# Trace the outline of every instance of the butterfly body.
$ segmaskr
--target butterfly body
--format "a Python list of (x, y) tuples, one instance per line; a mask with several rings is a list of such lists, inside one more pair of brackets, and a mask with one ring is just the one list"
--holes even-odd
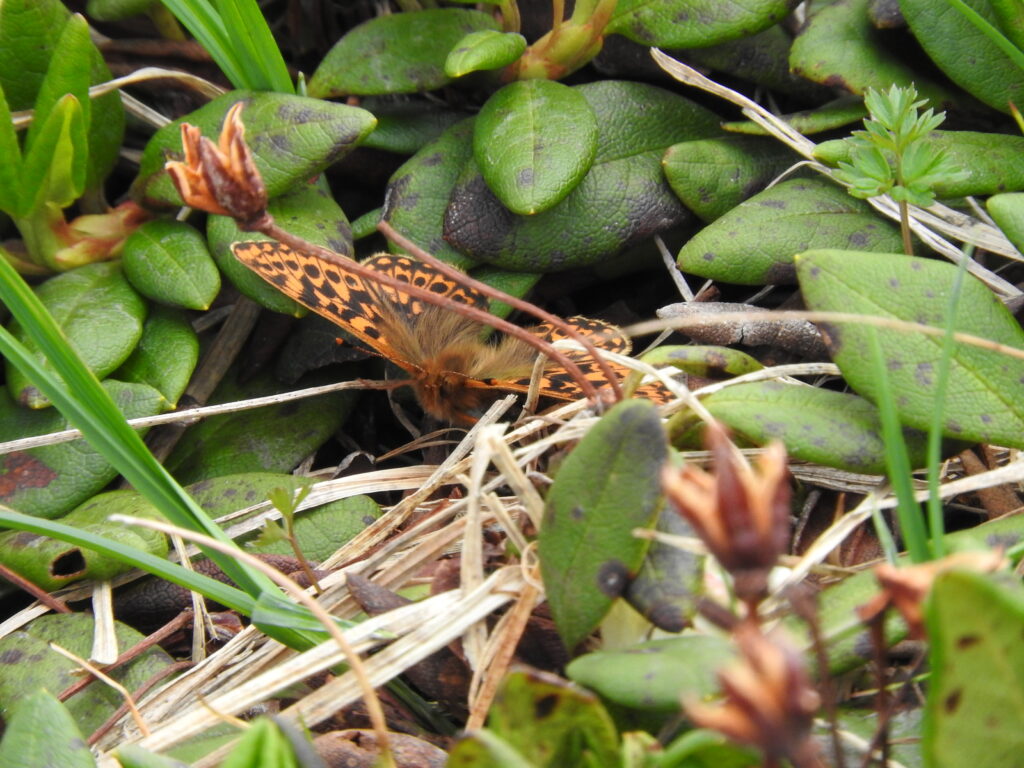
[[(469, 424), (503, 391), (527, 391), (538, 351), (522, 340), (507, 335), (492, 342), (481, 339), (481, 325), (449, 308), (430, 304), (397, 289), (362, 278), (342, 266), (274, 242), (235, 242), (231, 249), (240, 261), (287, 295), (351, 333), (377, 353), (408, 372), (409, 383), (425, 411), (438, 418)], [(445, 302), (487, 308), (487, 300), (482, 294), (446, 277), (443, 273), (409, 257), (379, 254), (366, 260), (364, 265), (437, 295)], [(621, 332), (606, 323), (577, 317), (568, 321), (602, 348), (628, 352), (629, 344)], [(581, 396), (578, 385), (567, 372), (549, 362), (540, 381), (540, 394), (561, 399), (574, 399)], [(566, 352), (598, 388), (607, 384), (594, 360), (584, 352)], [(527, 330), (547, 342), (563, 338), (560, 331), (545, 324)]]

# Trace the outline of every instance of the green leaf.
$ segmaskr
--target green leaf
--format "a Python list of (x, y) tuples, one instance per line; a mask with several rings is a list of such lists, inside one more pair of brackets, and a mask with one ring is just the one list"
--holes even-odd
[(73, 95), (68, 94), (59, 100), (51, 112), (23, 160), (21, 182), (20, 206), (16, 216), (24, 218), (36, 214), (44, 205), (51, 204), (59, 209), (68, 206), (78, 198), (84, 188), (87, 156), (86, 129), (80, 104)]
[(473, 141), (474, 155), (481, 172), (490, 189), (506, 207), (517, 214), (530, 215), (546, 210), (565, 198), (588, 172), (596, 155), (598, 134), (597, 119), (585, 97), (577, 90), (553, 81), (533, 79), (509, 84), (489, 98), (475, 120)]
[(20, 210), (20, 197), (22, 158), (18, 138), (11, 120), (10, 110), (4, 94), (0, 89), (0, 210), (10, 215)]
[(549, 675), (520, 671), (508, 675), (490, 710), (487, 728), (526, 758), (527, 764), (535, 766), (586, 766), (618, 768), (618, 733), (613, 721), (596, 696)]
[[(82, 439), (28, 450), (9, 453), (0, 456), (0, 475), (8, 478), (0, 487), (0, 504), (11, 506), (27, 514), (51, 519), (59, 517), (99, 491), (117, 477), (117, 472), (103, 456)], [(4, 389), (0, 389), (0, 440), (10, 440), (46, 434), (68, 428), (68, 421), (55, 409), (31, 410), (18, 406)], [(110, 379), (102, 383), (126, 418), (152, 416), (162, 411), (164, 404), (159, 392), (146, 385), (128, 384)]]
[[(114, 370), (128, 357), (140, 339), (147, 306), (124, 278), (119, 264), (107, 262), (88, 265), (50, 279), (36, 289), (36, 294), (60, 326), (68, 340), (95, 375), (101, 379)], [(13, 396), (21, 403), (34, 408), (46, 407), (49, 402), (23, 373), (7, 360), (7, 385)], [(23, 340), (29, 350), (35, 349), (26, 330), (14, 322), (10, 329), (16, 339)], [(35, 356), (47, 369), (54, 370), (43, 354), (37, 351)]]
[(235, 102), (245, 102), (242, 118), (246, 129), (245, 136), (271, 198), (286, 192), (301, 182), (305, 182), (345, 155), (373, 130), (376, 121), (370, 113), (355, 107), (281, 93), (234, 91), (225, 94), (199, 109), (161, 128), (147, 144), (140, 162), (139, 174), (132, 186), (132, 195), (142, 205), (155, 208), (178, 208), (182, 202), (164, 169), (165, 160), (181, 153), (180, 123), (187, 122), (200, 128), (204, 136), (217, 140), (225, 113)]
[(880, 89), (889, 87), (893, 84), (907, 86), (913, 83), (928, 102), (937, 105), (956, 101), (953, 94), (909, 67), (893, 48), (880, 40), (878, 31), (872, 27), (867, 12), (869, 0), (842, 0), (820, 7), (793, 41), (789, 62), (793, 72), (815, 82), (845, 89), (853, 93), (862, 94), (869, 88)]
[(162, 307), (154, 307), (147, 318), (139, 342), (131, 354), (113, 375), (119, 380), (147, 384), (160, 392), (163, 397), (165, 410), (174, 409), (188, 384), (198, 360), (199, 348), (198, 338), (188, 319), (182, 312)]
[[(1000, 192), (1024, 189), (1024, 137), (1001, 134), (966, 131), (931, 131), (926, 138), (927, 144), (933, 154), (943, 157), (949, 165), (949, 172), (934, 181), (933, 189), (939, 198), (953, 198), (970, 195), (986, 196)], [(851, 160), (851, 148), (845, 140), (833, 140), (820, 143), (815, 149), (815, 158), (833, 166)]]
[(45, 689), (39, 689), (19, 702), (6, 718), (5, 729), (0, 746), (0, 763), (7, 768), (40, 768), (44, 766), (59, 766), (63, 768), (94, 768), (96, 763), (74, 719), (63, 704)]
[(385, 97), (367, 97), (361, 101), (361, 107), (372, 113), (378, 121), (375, 130), (362, 142), (361, 146), (401, 154), (412, 155), (429, 143), (435, 141), (449, 128), (466, 117), (467, 113), (448, 106), (442, 107), (425, 100), (411, 100), (395, 101)]
[[(977, 98), (995, 109), (1008, 113), (1010, 102), (1021, 103), (1024, 98), (1024, 78), (1019, 59), (1015, 60), (969, 18), (947, 3), (938, 9), (928, 0), (900, 0), (900, 9), (916, 39), (933, 62), (953, 81)], [(969, 8), (990, 24), (998, 24), (998, 19), (989, 0), (970, 2)]]
[[(704, 557), (656, 539), (651, 544), (638, 575), (628, 586), (625, 599), (634, 610), (658, 628), (670, 632), (681, 632), (688, 626), (696, 613), (699, 600), (704, 596), (703, 581)], [(655, 527), (657, 531), (671, 535), (692, 537), (696, 535), (691, 525), (672, 508), (662, 507)]]
[[(26, 154), (31, 154), (31, 148), (43, 130), (49, 115), (67, 94), (74, 96), (80, 106), (82, 115), (82, 131), (87, 132), (91, 124), (91, 103), (88, 95), (90, 76), (89, 68), (91, 48), (88, 25), (80, 15), (74, 15), (67, 21), (56, 44), (46, 73), (35, 100), (33, 121), (28, 130), (25, 140)], [(79, 141), (84, 144), (84, 135)]]
[(902, 247), (899, 231), (880, 219), (867, 204), (853, 199), (842, 189), (823, 178), (787, 180), (747, 200), (712, 223), (688, 241), (679, 252), (677, 262), (684, 272), (726, 282), (753, 285), (794, 282), (795, 276), (793, 264), (794, 254), (807, 248), (856, 246), (866, 250), (895, 251)]
[(736, 377), (765, 367), (753, 357), (739, 350), (721, 346), (687, 345), (666, 345), (658, 347), (644, 354), (641, 359), (645, 362), (655, 366), (671, 365), (678, 369), (697, 376), (712, 377), (726, 375)]
[[(356, 496), (335, 501), (314, 509), (300, 512), (296, 518), (294, 529), (301, 551), (310, 561), (321, 561), (327, 558), (381, 515), (380, 506), (368, 496)], [(293, 555), (293, 549), (287, 541), (281, 540), (266, 543), (258, 539), (246, 545), (247, 550), (267, 554)]]
[(146, 750), (135, 744), (122, 744), (116, 748), (115, 755), (122, 768), (189, 768), (188, 764)]
[[(27, 699), (41, 689), (59, 692), (81, 679), (80, 665), (48, 648), (49, 642), (55, 642), (76, 655), (86, 658), (90, 656), (95, 628), (92, 617), (85, 613), (43, 615), (23, 628), (0, 639), (0, 709), (6, 712), (13, 706)], [(67, 710), (75, 728), (90, 734), (123, 703), (122, 695), (107, 685), (91, 685), (66, 702)], [(173, 663), (173, 659), (161, 648), (151, 646), (139, 656), (107, 673), (129, 690), (136, 690), (151, 677)], [(120, 622), (114, 623), (118, 648), (130, 648), (145, 639), (142, 634)], [(53, 763), (29, 760), (24, 768), (75, 765), (80, 763), (58, 761)], [(74, 745), (76, 739), (65, 732), (55, 741), (66, 746)], [(48, 723), (54, 722), (54, 718), (50, 717), (35, 722), (35, 727), (44, 733)], [(11, 763), (4, 759), (0, 763), (7, 768)]]
[[(33, 108), (42, 82), (51, 65), (55, 47), (71, 16), (60, 0), (5, 0), (0, 6), (0, 82), (12, 111)], [(119, 93), (113, 92), (92, 100), (92, 118), (90, 122), (86, 188), (96, 188), (117, 161), (122, 142), (125, 119)], [(85, 69), (90, 85), (110, 80), (111, 74), (99, 52), (91, 42), (87, 41), (90, 54)]]
[[(262, 471), (287, 472), (318, 448), (340, 427), (354, 406), (357, 396), (355, 392), (339, 392), (261, 409), (212, 417), (190, 429), (166, 461), (167, 468), (184, 484), (229, 474)], [(280, 393), (284, 388), (266, 376), (249, 380), (241, 388), (229, 375), (210, 399), (211, 404)], [(327, 381), (307, 382), (307, 386)]]
[[(322, 179), (314, 183), (297, 185), (288, 193), (272, 200), (267, 208), (279, 225), (290, 232), (342, 255), (352, 257), (354, 252), (351, 227), (344, 213), (331, 194), (325, 181)], [(232, 242), (269, 239), (264, 235), (241, 231), (232, 218), (220, 216), (209, 216), (207, 224), (207, 236), (212, 254), (222, 273), (243, 294), (270, 310), (297, 316), (306, 313), (302, 307), (266, 282), (236, 259), (230, 249)]]
[[(760, 446), (774, 439), (782, 440), (791, 457), (853, 472), (879, 474), (885, 471), (885, 448), (878, 411), (871, 403), (855, 395), (811, 387), (774, 382), (753, 382), (724, 388), (702, 400), (710, 412), (737, 433)], [(905, 428), (903, 435), (915, 466), (923, 466), (925, 459), (925, 434)]]
[(144, 223), (130, 235), (123, 246), (122, 259), (125, 276), (136, 290), (151, 299), (172, 306), (196, 310), (207, 310), (220, 291), (220, 275), (202, 235), (192, 227), (182, 222), (170, 220), (153, 220)]
[[(782, 26), (777, 24), (754, 34), (707, 47), (697, 47), (674, 51), (673, 55), (700, 69), (713, 70), (718, 78), (724, 73), (759, 86), (775, 94), (787, 94), (800, 102), (817, 103), (826, 101), (833, 92), (792, 74), (789, 69), (789, 54), (793, 35)], [(790, 118), (782, 116), (788, 123)], [(798, 128), (802, 134), (807, 132)]]
[(936, 578), (926, 604), (926, 620), (930, 645), (930, 665), (932, 679), (928, 689), (921, 748), (926, 764), (935, 768), (951, 768), (968, 765), (978, 768), (995, 768), (1014, 764), (1024, 748), (1024, 736), (1019, 725), (1024, 717), (1024, 650), (1019, 640), (1024, 627), (1024, 594), (1018, 582), (996, 576), (953, 570), (941, 574)]
[(598, 148), (591, 170), (568, 196), (554, 207), (533, 216), (518, 216), (509, 211), (491, 192), (473, 163), (467, 164), (452, 192), (445, 218), (444, 238), (471, 257), (512, 270), (547, 272), (592, 265), (609, 259), (614, 255), (686, 220), (688, 215), (665, 182), (659, 163), (666, 147), (677, 142), (718, 135), (717, 116), (679, 96), (649, 85), (606, 80), (577, 87), (598, 118)]
[(608, 33), (621, 34), (638, 43), (665, 48), (700, 48), (746, 36), (772, 26), (788, 15), (791, 4), (783, 0), (747, 0), (741, 3), (722, 3), (711, 0), (665, 0), (659, 3), (646, 0), (619, 0), (607, 29)]
[[(809, 309), (855, 313), (945, 327), (948, 304), (957, 267), (936, 261), (899, 255), (836, 250), (814, 250), (800, 255), (796, 262), (802, 292)], [(1020, 378), (1021, 361), (993, 351), (955, 342), (943, 415), (943, 432), (947, 437), (1010, 446), (1024, 446), (1024, 381)], [(903, 424), (920, 429), (928, 429), (937, 406), (934, 393), (943, 337), (878, 327), (876, 331)], [(977, 279), (967, 278), (962, 290), (953, 327), (955, 331), (976, 335), (1018, 349), (1024, 349), (1024, 333), (1004, 305)], [(872, 401), (879, 395), (871, 364), (871, 347), (867, 328), (856, 323), (827, 323), (826, 343), (850, 386)]]
[(648, 544), (632, 536), (632, 529), (653, 525), (661, 504), (660, 475), (667, 453), (664, 431), (655, 409), (648, 401), (634, 400), (618, 403), (585, 436), (561, 466), (548, 494), (543, 524), (538, 539), (542, 575), (554, 622), (566, 647), (572, 649), (595, 628), (638, 571)]
[(986, 208), (993, 219), (1006, 236), (1019, 250), (1024, 249), (1024, 193), (1007, 193), (990, 196), (986, 202)]
[(445, 768), (536, 768), (536, 764), (528, 760), (503, 739), (485, 729), (481, 729), (461, 737), (450, 751)]
[(679, 712), (682, 698), (705, 699), (719, 690), (714, 673), (735, 657), (735, 651), (730, 642), (720, 637), (694, 634), (645, 642), (629, 648), (613, 651), (600, 651), (582, 655), (570, 663), (565, 671), (570, 679), (598, 693), (605, 699), (628, 708), (667, 713)]
[(701, 139), (683, 142), (669, 147), (662, 160), (663, 171), (670, 186), (686, 207), (706, 222), (710, 222), (725, 214), (744, 200), (762, 189), (796, 161), (796, 155), (779, 141), (751, 136), (727, 136), (719, 138)]
[(458, 42), (448, 55), (443, 69), (448, 77), (457, 78), (475, 71), (499, 69), (512, 63), (520, 57), (527, 47), (526, 39), (521, 35), (514, 33), (507, 33), (489, 29), (471, 33)]
[[(473, 119), (467, 119), (448, 128), (440, 137), (421, 148), (416, 154), (396, 170), (389, 181), (381, 218), (434, 256), (460, 269), (467, 269), (476, 262), (451, 246), (443, 236), (445, 215), (455, 182), (463, 168), (472, 156)], [(389, 242), (389, 248), (396, 249)]]
[(451, 77), (445, 73), (445, 63), (449, 53), (470, 33), (485, 30), (499, 30), (499, 24), (491, 15), (473, 10), (443, 8), (378, 16), (352, 29), (334, 45), (321, 62), (308, 84), (308, 95), (319, 98), (328, 98), (347, 95), (376, 95), (394, 93), (411, 93), (436, 89), (451, 81)]
[(268, 717), (260, 717), (251, 723), (238, 743), (221, 765), (221, 768), (250, 768), (258, 764), (262, 768), (299, 768), (299, 764), (289, 743), (275, 722)]

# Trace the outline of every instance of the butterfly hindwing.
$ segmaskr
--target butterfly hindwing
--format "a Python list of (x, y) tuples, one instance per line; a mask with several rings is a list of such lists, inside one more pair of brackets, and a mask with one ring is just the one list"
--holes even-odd
[[(406, 256), (386, 254), (378, 254), (367, 259), (364, 265), (401, 281), (428, 291), (438, 296), (458, 303), (487, 309), (488, 301), (484, 295), (448, 277), (432, 266)], [(382, 299), (398, 307), (403, 312), (412, 317), (422, 314), (425, 308), (424, 301), (387, 286), (379, 285), (374, 288)]]

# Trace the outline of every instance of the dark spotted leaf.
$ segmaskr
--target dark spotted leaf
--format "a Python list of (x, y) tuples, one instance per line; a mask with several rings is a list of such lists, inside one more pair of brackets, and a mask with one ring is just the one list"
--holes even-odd
[(747, 285), (795, 282), (794, 255), (804, 249), (832, 247), (891, 252), (902, 248), (899, 231), (877, 216), (866, 202), (853, 198), (842, 189), (828, 181), (816, 178), (785, 181), (750, 198), (720, 217), (688, 241), (678, 253), (678, 265), (683, 271), (712, 279)]
[[(870, 315), (944, 328), (957, 268), (949, 263), (903, 255), (834, 250), (814, 250), (800, 255), (796, 262), (802, 292), (809, 309)], [(880, 395), (873, 360), (871, 333), (877, 336), (902, 424), (920, 429), (928, 429), (936, 407), (936, 383), (943, 337), (886, 328), (870, 329), (858, 323), (838, 322), (821, 325), (829, 350), (851, 387), (871, 401)], [(1024, 446), (1024, 369), (1020, 358), (956, 341), (953, 348), (943, 414), (943, 431), (947, 437), (1019, 447)], [(1002, 302), (979, 281), (967, 275), (960, 293), (953, 326), (955, 331), (971, 334), (1020, 350), (1024, 348), (1024, 332)]]
[(953, 570), (937, 576), (927, 601), (926, 620), (931, 653), (929, 663), (932, 675), (926, 706), (921, 749), (927, 765), (937, 768), (952, 768), (968, 765), (984, 768), (1012, 765), (1024, 750), (1024, 733), (1019, 726), (1024, 716), (1024, 648), (1020, 641), (1024, 620), (1024, 593), (1016, 580)]
[(598, 624), (637, 573), (648, 544), (632, 535), (633, 528), (652, 526), (661, 505), (660, 472), (667, 455), (666, 438), (656, 410), (648, 401), (630, 400), (617, 404), (586, 434), (561, 467), (549, 492), (539, 542), (541, 569), (549, 604), (558, 631), (569, 650), (583, 640)]
[(490, 15), (476, 10), (445, 8), (391, 14), (376, 17), (352, 29), (328, 52), (309, 81), (308, 90), (310, 96), (321, 98), (349, 95), (373, 95), (421, 92), (436, 89), (450, 82), (452, 77), (445, 73), (445, 63), (450, 52), (470, 33), (485, 30), (497, 30), (500, 24)]

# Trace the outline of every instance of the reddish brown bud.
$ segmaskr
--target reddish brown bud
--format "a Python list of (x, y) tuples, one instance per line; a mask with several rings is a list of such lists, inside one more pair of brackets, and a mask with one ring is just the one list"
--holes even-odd
[(683, 702), (687, 714), (698, 726), (716, 730), (734, 741), (758, 747), (772, 764), (786, 756), (798, 764), (807, 764), (816, 751), (809, 737), (814, 715), (820, 707), (820, 697), (811, 684), (801, 656), (782, 639), (766, 637), (752, 622), (738, 626), (734, 634), (740, 653), (740, 660), (717, 674), (725, 695), (725, 701), (717, 705), (707, 705), (696, 702)]
[(715, 423), (708, 427), (708, 446), (714, 458), (714, 475), (690, 464), (677, 471), (666, 469), (663, 475), (663, 486), (669, 500), (691, 524), (715, 558), (733, 575), (738, 596), (745, 600), (753, 600), (763, 595), (767, 587), (767, 576), (781, 554), (785, 553), (789, 540), (789, 506), (790, 492), (785, 450), (780, 443), (772, 443), (759, 458), (756, 471), (750, 466), (731, 444), (724, 429)]
[(203, 136), (198, 128), (185, 123), (181, 126), (184, 161), (167, 161), (165, 167), (185, 204), (215, 214), (231, 216), (243, 230), (254, 230), (266, 217), (267, 194), (265, 186), (244, 139), (244, 126), (240, 116), (243, 106), (241, 101), (231, 107), (225, 118), (218, 145)]

